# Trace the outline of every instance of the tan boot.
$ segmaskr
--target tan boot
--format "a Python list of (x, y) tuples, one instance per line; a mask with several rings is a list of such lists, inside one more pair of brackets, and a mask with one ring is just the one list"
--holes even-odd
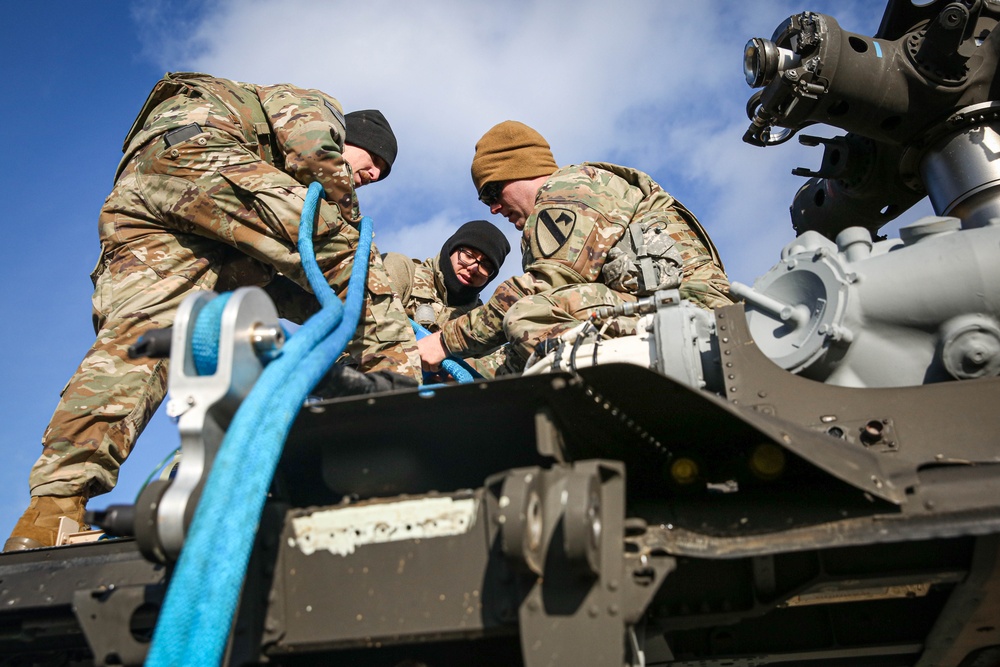
[(4, 546), (4, 552), (55, 546), (60, 521), (61, 517), (68, 517), (83, 527), (85, 506), (87, 499), (81, 496), (58, 497), (54, 496), (36, 496), (31, 499), (29, 507), (18, 521)]

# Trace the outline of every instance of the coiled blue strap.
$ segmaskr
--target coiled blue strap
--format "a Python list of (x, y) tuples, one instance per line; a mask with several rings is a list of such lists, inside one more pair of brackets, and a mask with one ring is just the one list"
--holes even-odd
[[(465, 362), (455, 357), (449, 357), (441, 362), (441, 368), (447, 372), (459, 383), (470, 383), (477, 379), (482, 379), (482, 376)], [(416, 335), (417, 341), (431, 334), (427, 329), (410, 318), (411, 327)]]
[(222, 313), (232, 294), (225, 293), (210, 301), (199, 311), (191, 337), (191, 351), (196, 371), (199, 376), (206, 376), (213, 375), (217, 368)]
[(360, 225), (360, 239), (348, 287), (347, 305), (343, 305), (326, 282), (316, 262), (311, 242), (319, 199), (323, 197), (322, 187), (315, 183), (310, 186), (300, 222), (299, 247), (308, 280), (323, 307), (291, 337), (279, 356), (265, 368), (254, 388), (238, 409), (212, 466), (162, 607), (146, 664), (155, 667), (218, 666), (222, 660), (265, 499), (288, 433), (303, 401), (347, 345), (355, 331), (363, 306), (373, 228), (371, 218), (363, 218)]

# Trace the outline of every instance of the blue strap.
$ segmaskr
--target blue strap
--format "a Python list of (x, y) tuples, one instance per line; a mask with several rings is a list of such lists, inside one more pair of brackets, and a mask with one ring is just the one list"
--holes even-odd
[(292, 336), (274, 361), (267, 365), (250, 394), (238, 409), (211, 468), (162, 608), (146, 664), (154, 667), (203, 665), (217, 667), (222, 660), (261, 513), (286, 437), (304, 400), (347, 345), (355, 331), (363, 307), (373, 225), (370, 217), (361, 219), (360, 239), (349, 283), (347, 305), (343, 305), (323, 279), (312, 250), (314, 220), (323, 189), (316, 183), (310, 185), (299, 228), (299, 248), (309, 281), (323, 307)]
[(217, 369), (218, 353), (222, 314), (231, 294), (226, 292), (208, 303), (199, 311), (191, 337), (191, 351), (196, 371), (199, 376), (206, 376), (213, 375)]
[[(451, 356), (442, 361), (441, 366), (448, 373), (459, 383), (470, 383), (477, 379), (482, 379), (482, 375), (476, 371), (464, 361), (456, 357)], [(410, 318), (411, 327), (414, 331), (417, 341), (431, 334), (427, 329)]]

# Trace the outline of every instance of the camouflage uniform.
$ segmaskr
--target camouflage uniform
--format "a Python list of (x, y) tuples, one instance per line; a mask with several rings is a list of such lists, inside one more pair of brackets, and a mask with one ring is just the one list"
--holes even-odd
[[(440, 255), (421, 261), (391, 252), (382, 257), (394, 288), (402, 301), (407, 315), (430, 332), (437, 332), (445, 322), (467, 313), (483, 305), (481, 299), (458, 307), (447, 304), (447, 292), (444, 282), (444, 277), (439, 267)], [(507, 373), (508, 345), (503, 345), (488, 353), (463, 359), (486, 379)]]
[(444, 283), (444, 277), (439, 267), (440, 255), (421, 261), (409, 258), (399, 253), (390, 252), (383, 256), (383, 262), (395, 291), (401, 300), (407, 315), (422, 326), (432, 332), (439, 330), (441, 324), (448, 320), (468, 312), (483, 304), (479, 299), (465, 305), (455, 306), (447, 304), (447, 293)]
[[(339, 103), (325, 94), (288, 85), (255, 86), (197, 74), (168, 74), (155, 88), (126, 140), (114, 187), (98, 218), (102, 254), (92, 277), (96, 341), (65, 388), (43, 439), (44, 449), (29, 478), (33, 496), (93, 496), (113, 489), (121, 464), (165, 394), (167, 360), (129, 359), (126, 350), (147, 330), (171, 326), (180, 302), (195, 290), (227, 291), (244, 285), (265, 285), (277, 276), (281, 295), (297, 294), (298, 300), (278, 302), (280, 315), (298, 321), (319, 307), (308, 286), (296, 247), (298, 223), (308, 183), (321, 182), (329, 200), (320, 204), (315, 234), (316, 259), (331, 286), (344, 296), (359, 238), (355, 225), (360, 220), (350, 167), (343, 158), (344, 118)], [(361, 370), (388, 369), (419, 378), (419, 362), (414, 337), (398, 300), (394, 297), (378, 253), (372, 248), (365, 313), (349, 350)]]
[[(710, 309), (731, 303), (728, 293), (729, 283), (715, 247), (695, 217), (643, 172), (605, 163), (586, 163), (558, 169), (540, 188), (532, 214), (525, 223), (522, 238), (524, 275), (507, 279), (483, 307), (442, 325), (443, 341), (450, 351), (470, 355), (509, 339), (517, 356), (525, 361), (538, 343), (583, 322), (595, 307), (633, 301), (642, 293), (679, 286), (682, 297)], [(608, 331), (610, 336), (634, 333), (635, 319), (619, 318)], [(652, 256), (656, 279), (640, 281), (636, 274), (644, 256)], [(630, 232), (636, 230), (646, 246), (637, 253)]]

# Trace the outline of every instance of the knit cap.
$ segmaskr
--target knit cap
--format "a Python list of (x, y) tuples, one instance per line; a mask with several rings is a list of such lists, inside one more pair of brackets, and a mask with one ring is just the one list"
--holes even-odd
[[(439, 267), (442, 272), (447, 292), (448, 305), (463, 305), (475, 301), (481, 292), (496, 276), (510, 250), (510, 245), (503, 233), (495, 225), (483, 220), (477, 220), (464, 223), (443, 245), (439, 257)], [(486, 283), (478, 287), (462, 284), (455, 275), (450, 258), (452, 252), (462, 246), (477, 250), (482, 253), (493, 264), (494, 268)]]
[(363, 110), (351, 112), (345, 115), (346, 125), (346, 132), (345, 143), (353, 145), (363, 149), (385, 161), (387, 168), (381, 174), (378, 180), (382, 180), (387, 177), (397, 154), (397, 141), (390, 126), (382, 113), (377, 110)]
[(454, 234), (446, 240), (442, 247), (441, 256), (449, 256), (456, 248), (463, 246), (480, 251), (494, 265), (494, 273), (490, 276), (491, 280), (503, 264), (510, 251), (510, 245), (504, 234), (493, 224), (484, 220), (476, 220), (467, 222), (458, 228)]
[(525, 179), (550, 175), (558, 169), (549, 145), (537, 131), (520, 122), (508, 120), (491, 127), (476, 144), (476, 149), (471, 168), (472, 179), (478, 194), (486, 184), (493, 182)]

